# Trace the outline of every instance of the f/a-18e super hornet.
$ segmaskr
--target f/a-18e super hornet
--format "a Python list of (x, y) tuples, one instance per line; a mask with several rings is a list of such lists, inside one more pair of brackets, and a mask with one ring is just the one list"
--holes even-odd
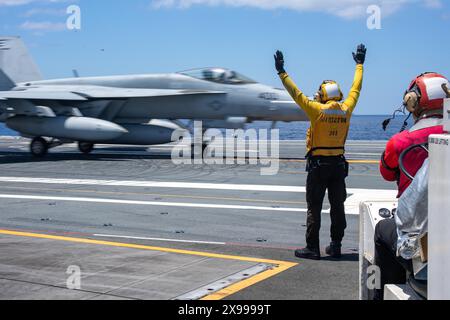
[(81, 152), (90, 153), (96, 144), (151, 145), (168, 143), (172, 142), (172, 133), (180, 127), (180, 120), (202, 120), (204, 128), (223, 128), (238, 129), (253, 121), (307, 121), (306, 115), (292, 100), (286, 91), (260, 84), (234, 71), (222, 68), (205, 68), (176, 73), (114, 76), (82, 78), (78, 77), (53, 80), (43, 80), (37, 67), (30, 56), (22, 40), (17, 37), (0, 37), (0, 121), (23, 136), (32, 139), (30, 150), (34, 156), (44, 156), (50, 148), (66, 143), (77, 142)]

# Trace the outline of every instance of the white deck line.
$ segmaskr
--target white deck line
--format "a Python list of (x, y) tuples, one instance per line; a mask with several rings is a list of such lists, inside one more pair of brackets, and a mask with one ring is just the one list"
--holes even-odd
[[(19, 183), (51, 184), (70, 185), (85, 185), (108, 186), (137, 187), (141, 187), (189, 189), (229, 190), (232, 191), (249, 191), (272, 192), (281, 192), (304, 193), (306, 192), (306, 187), (300, 186), (263, 185), (233, 184), (205, 183), (196, 183), (169, 181), (139, 181), (115, 180), (74, 179), (46, 178), (15, 177), (0, 177), (0, 182)], [(370, 193), (380, 195), (391, 195), (396, 192), (395, 190), (375, 189), (347, 189), (347, 192), (351, 194)]]
[(300, 208), (280, 208), (253, 206), (232, 205), (214, 204), (193, 203), (173, 202), (140, 201), (133, 200), (115, 199), (76, 197), (43, 196), (25, 195), (0, 194), (0, 199), (20, 199), (24, 200), (53, 201), (76, 202), (112, 204), (142, 205), (149, 206), (175, 207), (196, 208), (217, 209), (240, 210), (268, 211), (285, 212), (299, 212), (304, 213), (308, 210)]

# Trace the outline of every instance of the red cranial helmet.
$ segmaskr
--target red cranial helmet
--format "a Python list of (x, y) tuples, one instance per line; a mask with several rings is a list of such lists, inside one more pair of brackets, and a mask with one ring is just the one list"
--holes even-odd
[(429, 110), (434, 110), (443, 109), (443, 101), (446, 95), (443, 89), (444, 84), (449, 84), (448, 79), (442, 75), (437, 73), (429, 72), (421, 75), (414, 79), (406, 92), (404, 96), (404, 103), (408, 110), (409, 111), (417, 115)]

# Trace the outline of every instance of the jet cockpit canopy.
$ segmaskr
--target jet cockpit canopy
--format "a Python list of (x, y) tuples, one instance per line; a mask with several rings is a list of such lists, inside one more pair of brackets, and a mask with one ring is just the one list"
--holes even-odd
[(201, 69), (195, 69), (179, 72), (181, 74), (198, 79), (206, 81), (214, 82), (222, 84), (229, 84), (233, 85), (252, 84), (257, 82), (237, 72), (228, 69), (220, 68), (205, 68)]

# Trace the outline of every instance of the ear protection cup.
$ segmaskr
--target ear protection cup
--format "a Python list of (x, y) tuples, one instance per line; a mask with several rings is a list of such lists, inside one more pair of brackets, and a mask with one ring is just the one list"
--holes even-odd
[(322, 84), (319, 88), (319, 89), (314, 96), (316, 100), (317, 101), (322, 103), (324, 102), (323, 99), (322, 88)]
[(340, 101), (344, 98), (343, 94), (338, 85), (337, 82), (330, 80), (325, 80), (321, 85), (316, 95), (320, 100), (319, 101), (323, 103), (325, 103), (328, 101), (332, 100), (336, 101)]
[(404, 105), (409, 112), (414, 114), (417, 110), (418, 112), (419, 104), (419, 97), (417, 93), (412, 91), (409, 91), (405, 93), (404, 98)]
[(318, 102), (322, 102), (322, 100), (321, 96), (320, 91), (319, 91), (315, 93), (314, 96), (314, 100)]

